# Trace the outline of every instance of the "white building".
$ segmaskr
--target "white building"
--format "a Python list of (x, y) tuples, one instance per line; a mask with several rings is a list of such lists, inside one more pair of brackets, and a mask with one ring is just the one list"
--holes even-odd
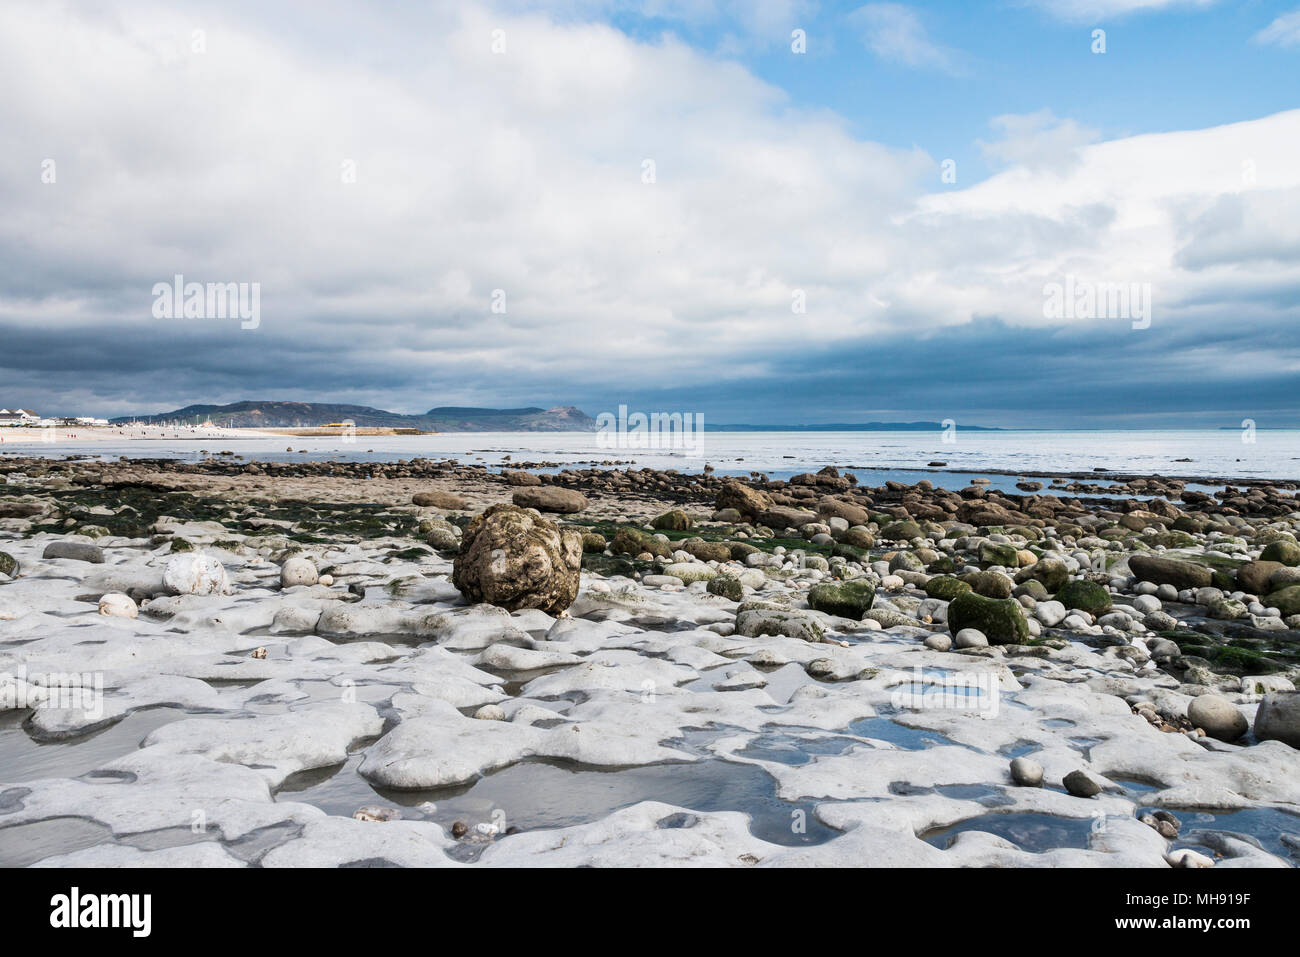
[(40, 421), (40, 417), (34, 411), (16, 408), (12, 410), (6, 409), (0, 409), (0, 426), (16, 426), (35, 425)]

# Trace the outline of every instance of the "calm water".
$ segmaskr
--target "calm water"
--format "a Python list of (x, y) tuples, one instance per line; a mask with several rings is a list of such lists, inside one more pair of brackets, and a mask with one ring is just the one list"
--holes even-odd
[(129, 442), (67, 442), (0, 446), (0, 455), (69, 455), (166, 457), (198, 462), (206, 453), (234, 452), (248, 459), (271, 461), (335, 460), (388, 461), (416, 458), (458, 458), (463, 462), (499, 466), (516, 461), (543, 461), (574, 464), (615, 460), (646, 467), (697, 470), (710, 463), (719, 473), (740, 474), (761, 470), (776, 479), (831, 464), (848, 470), (863, 469), (862, 480), (877, 485), (884, 477), (864, 470), (888, 470), (888, 477), (911, 481), (933, 475), (924, 471), (931, 461), (943, 461), (952, 472), (974, 475), (986, 470), (1037, 472), (1079, 472), (1101, 467), (1110, 471), (1168, 475), (1300, 479), (1300, 430), (1257, 431), (1251, 437), (1238, 430), (1169, 431), (979, 432), (958, 429), (954, 432), (709, 432), (683, 437), (666, 437), (659, 448), (601, 446), (597, 433), (458, 433), (412, 436), (360, 436), (350, 443), (335, 437), (291, 437), (223, 439), (164, 439)]

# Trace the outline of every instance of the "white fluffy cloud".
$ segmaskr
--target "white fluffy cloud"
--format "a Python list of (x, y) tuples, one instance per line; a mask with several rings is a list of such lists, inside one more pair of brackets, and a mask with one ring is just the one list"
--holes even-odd
[[(1096, 281), (1152, 281), (1159, 323), (1220, 308), (1238, 315), (1284, 315), (1300, 277), (1299, 111), (1216, 129), (1093, 142), (1090, 132), (1046, 115), (998, 118), (992, 150), (1008, 167), (982, 184), (944, 188), (932, 157), (859, 139), (832, 113), (794, 108), (780, 90), (670, 38), (640, 43), (609, 27), (456, 4), (412, 22), (388, 22), (380, 51), (348, 42), (349, 29), (371, 15), (344, 5), (309, 38), (276, 27), (129, 3), (102, 15), (22, 2), (0, 10), (0, 84), (26, 94), (0, 100), (9, 147), (0, 153), (0, 324), (98, 337), (107, 354), (121, 341), (176, 342), (172, 362), (226, 375), (227, 390), (266, 396), (265, 382), (237, 377), (274, 359), (296, 385), (352, 368), (371, 385), (351, 397), (418, 411), (430, 394), (447, 403), (524, 400), (546, 381), (619, 389), (639, 370), (653, 370), (657, 385), (686, 387), (772, 374), (800, 350), (953, 326), (985, 316), (1041, 326), (1042, 285), (1068, 273)], [(151, 287), (179, 272), (192, 280), (262, 283), (262, 328), (204, 327), (201, 349), (192, 330), (151, 317)], [(41, 183), (43, 160), (57, 163), (57, 183)], [(494, 290), (505, 291), (506, 314), (491, 311)], [(356, 183), (342, 182), (343, 162), (355, 161)], [(193, 51), (194, 29), (202, 29), (206, 52)], [(808, 312), (791, 311), (800, 292)]]
[(1286, 48), (1300, 47), (1300, 8), (1277, 17), (1265, 28), (1255, 35), (1254, 39), (1259, 43), (1276, 45)]
[(959, 72), (959, 54), (932, 39), (924, 22), (915, 10), (901, 3), (879, 2), (866, 4), (852, 12), (848, 17), (849, 23), (861, 31), (864, 43), (877, 56), (884, 60), (921, 68), (930, 68), (952, 73)]

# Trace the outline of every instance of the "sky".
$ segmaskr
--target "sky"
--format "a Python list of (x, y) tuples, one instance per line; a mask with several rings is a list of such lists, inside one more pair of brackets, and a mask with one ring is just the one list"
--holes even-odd
[[(695, 413), (708, 424), (951, 420), (972, 425), (1042, 428), (1300, 427), (1300, 0), (1007, 0), (861, 4), (781, 0), (466, 0), (377, 5), (335, 0), (79, 3), (8, 1), (0, 9), (0, 405), (51, 414), (124, 415), (248, 399), (355, 403), (411, 413), (438, 406), (543, 407)], [(186, 311), (187, 284), (244, 284), (246, 313), (225, 316), (201, 294)]]

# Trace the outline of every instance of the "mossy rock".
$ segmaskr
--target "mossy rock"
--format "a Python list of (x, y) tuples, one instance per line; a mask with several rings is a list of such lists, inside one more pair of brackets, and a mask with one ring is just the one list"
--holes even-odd
[(185, 538), (178, 537), (172, 539), (170, 550), (171, 553), (188, 552), (194, 551), (194, 545)]
[(1300, 584), (1295, 584), (1273, 591), (1262, 602), (1267, 607), (1275, 607), (1280, 610), (1284, 618), (1296, 614), (1300, 614)]
[(730, 546), (724, 542), (697, 540), (689, 540), (679, 544), (680, 548), (700, 560), (706, 562), (710, 561), (725, 562), (731, 560), (732, 556)]
[(866, 581), (849, 581), (841, 584), (820, 583), (814, 586), (808, 593), (809, 606), (815, 610), (840, 617), (860, 620), (865, 612), (871, 609), (875, 596), (873, 587)]
[(885, 526), (879, 534), (882, 539), (893, 541), (909, 541), (915, 538), (922, 537), (922, 531), (919, 525), (913, 521), (896, 521)]
[(610, 544), (610, 550), (617, 554), (629, 555), (634, 557), (644, 552), (648, 552), (656, 557), (671, 557), (672, 549), (668, 543), (630, 528), (621, 528)]
[(956, 564), (950, 556), (946, 555), (942, 555), (938, 557), (927, 566), (927, 571), (932, 574), (938, 574), (943, 575), (950, 574), (956, 571)]
[(701, 563), (687, 562), (669, 564), (663, 570), (662, 574), (676, 578), (687, 584), (702, 581), (708, 581), (718, 577), (718, 572), (710, 566)]
[(428, 522), (429, 527), (425, 535), (426, 544), (438, 550), (447, 550), (458, 549), (461, 541), (455, 527), (451, 523), (443, 521)]
[(1238, 674), (1270, 674), (1282, 670), (1283, 666), (1265, 654), (1251, 649), (1233, 646), (1218, 646), (1206, 650), (1205, 655), (1217, 670)]
[(656, 517), (651, 523), (654, 528), (662, 530), (684, 531), (690, 529), (693, 523), (691, 517), (684, 511), (675, 509), (664, 513)]
[(889, 562), (890, 571), (905, 571), (920, 572), (924, 571), (925, 565), (921, 558), (911, 552), (899, 550)]
[(17, 572), (19, 565), (16, 559), (11, 555), (5, 552), (0, 552), (0, 573), (12, 578), (17, 576)]
[(925, 586), (925, 591), (928, 597), (948, 601), (952, 600), (960, 594), (972, 591), (971, 585), (955, 577), (947, 575), (940, 575), (930, 579)]
[(743, 596), (743, 586), (739, 578), (732, 575), (719, 575), (708, 582), (706, 586), (708, 593), (722, 597), (732, 601), (740, 601)]
[(862, 549), (869, 549), (875, 545), (875, 538), (865, 526), (852, 526), (840, 536), (840, 543)]
[(597, 553), (601, 553), (607, 548), (607, 542), (603, 535), (593, 532), (584, 532), (582, 536), (583, 551), (587, 554)]
[(1260, 561), (1275, 561), (1287, 566), (1295, 566), (1300, 565), (1300, 546), (1293, 542), (1285, 540), (1279, 540), (1270, 543), (1263, 548), (1260, 557)]
[(1145, 541), (1151, 545), (1158, 545), (1168, 548), (1188, 548), (1196, 546), (1196, 539), (1189, 533), (1179, 530), (1172, 530), (1149, 536)]
[(1029, 630), (1020, 604), (1013, 599), (997, 599), (987, 598), (971, 592), (964, 592), (952, 599), (948, 607), (948, 626), (953, 635), (965, 628), (974, 628), (983, 633), (991, 644), (1026, 644), (1029, 640)]
[(1069, 572), (1067, 566), (1058, 559), (1044, 558), (1022, 570), (1016, 575), (1016, 581), (1022, 584), (1031, 580), (1039, 581), (1049, 592), (1054, 592), (1063, 587), (1069, 580)]
[(980, 547), (980, 561), (987, 565), (996, 565), (1009, 568), (1015, 568), (1019, 565), (1018, 552), (1014, 545), (985, 542)]
[(1014, 586), (1013, 580), (1000, 573), (991, 571), (978, 571), (958, 576), (960, 580), (970, 585), (974, 592), (985, 597), (997, 599), (1006, 599), (1011, 597)]
[(1055, 599), (1063, 604), (1068, 609), (1079, 609), (1095, 616), (1105, 613), (1112, 605), (1111, 595), (1104, 587), (1094, 582), (1083, 580), (1069, 581), (1055, 593)]
[(1217, 570), (1213, 570), (1211, 577), (1211, 586), (1227, 592), (1231, 592), (1237, 588), (1235, 575), (1227, 571)]
[(1032, 598), (1036, 601), (1050, 600), (1051, 594), (1043, 583), (1035, 579), (1031, 579), (1016, 587), (1011, 596), (1018, 598), (1026, 595)]
[(1262, 546), (1278, 541), (1289, 541), (1293, 543), (1297, 541), (1295, 535), (1291, 532), (1280, 529), (1272, 528), (1262, 528), (1254, 535), (1254, 541), (1257, 545)]
[(746, 542), (730, 542), (728, 545), (730, 559), (743, 562), (748, 555), (760, 552), (763, 550)]
[(621, 576), (630, 578), (637, 572), (644, 572), (652, 566), (646, 562), (639, 562), (625, 556), (607, 556), (602, 553), (585, 553), (582, 560), (582, 569), (606, 577)]

